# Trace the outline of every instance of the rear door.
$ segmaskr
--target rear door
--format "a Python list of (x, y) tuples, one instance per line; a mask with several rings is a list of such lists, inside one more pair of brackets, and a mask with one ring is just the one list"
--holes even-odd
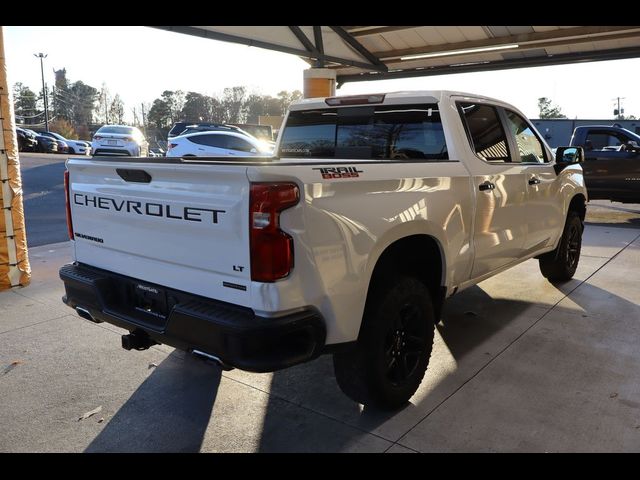
[(475, 256), (471, 277), (476, 278), (496, 270), (522, 257), (527, 228), (526, 211), (526, 169), (518, 162), (519, 158), (512, 151), (500, 115), (499, 107), (483, 101), (458, 101), (457, 106), (467, 134), (470, 148), (468, 165), (476, 198), (476, 207), (474, 227)]
[(197, 156), (229, 156), (230, 154), (228, 149), (226, 148), (227, 142), (226, 136), (224, 134), (213, 133), (209, 134), (195, 135), (186, 139), (186, 147), (193, 147), (193, 153)]
[(70, 201), (75, 242), (75, 255), (78, 262), (160, 285), (242, 305), (248, 305), (250, 270), (248, 219), (249, 184), (244, 166), (211, 164), (139, 163), (104, 160), (71, 160), (67, 162), (70, 178)]

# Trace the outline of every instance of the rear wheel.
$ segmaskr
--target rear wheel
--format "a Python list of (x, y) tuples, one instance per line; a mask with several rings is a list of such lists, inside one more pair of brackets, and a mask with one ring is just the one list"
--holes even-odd
[(583, 228), (583, 224), (581, 219), (577, 212), (573, 211), (569, 211), (562, 236), (556, 249), (539, 257), (539, 262), (540, 270), (544, 277), (551, 281), (569, 281), (574, 275), (578, 265), (580, 256)]
[(423, 378), (428, 365), (433, 343), (435, 323), (434, 311), (429, 291), (423, 283), (412, 277), (403, 276), (394, 282), (372, 291), (368, 300), (358, 342), (353, 349), (334, 354), (334, 368), (337, 382), (344, 393), (358, 403), (389, 409), (402, 407), (415, 393)]

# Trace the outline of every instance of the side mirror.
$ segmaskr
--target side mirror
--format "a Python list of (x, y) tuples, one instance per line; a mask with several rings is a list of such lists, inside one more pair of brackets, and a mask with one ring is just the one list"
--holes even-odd
[(631, 152), (640, 152), (640, 146), (637, 142), (633, 140), (629, 140), (626, 144), (626, 151)]
[(584, 162), (584, 148), (577, 146), (571, 146), (569, 147), (558, 147), (555, 152), (556, 164), (555, 166), (557, 174), (563, 169), (572, 164), (576, 164)]

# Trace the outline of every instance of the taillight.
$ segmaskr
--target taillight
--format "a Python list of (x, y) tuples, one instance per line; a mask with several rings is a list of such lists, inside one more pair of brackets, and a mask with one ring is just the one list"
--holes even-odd
[(250, 190), (250, 219), (251, 278), (255, 281), (262, 282), (273, 282), (288, 275), (293, 267), (294, 258), (292, 237), (280, 229), (280, 212), (297, 204), (299, 200), (299, 189), (295, 183), (251, 183)]
[(169, 150), (179, 145), (176, 143), (169, 143), (168, 146), (168, 150)]
[(97, 141), (102, 139), (103, 137), (97, 135), (92, 138)]
[(72, 223), (70, 203), (69, 178), (69, 171), (65, 169), (64, 176), (64, 186), (66, 209), (66, 217), (67, 223), (68, 233), (70, 240), (74, 240), (73, 226)]

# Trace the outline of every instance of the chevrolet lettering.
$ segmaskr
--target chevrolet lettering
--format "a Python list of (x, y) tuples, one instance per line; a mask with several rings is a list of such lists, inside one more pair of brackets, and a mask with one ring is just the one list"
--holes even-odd
[(171, 207), (171, 205), (153, 202), (144, 202), (128, 200), (117, 200), (113, 198), (105, 197), (98, 197), (91, 195), (75, 193), (73, 196), (73, 204), (90, 207), (119, 212), (134, 213), (139, 215), (143, 215), (199, 222), (205, 221), (214, 223), (218, 223), (219, 215), (225, 213), (225, 210), (191, 207)]

